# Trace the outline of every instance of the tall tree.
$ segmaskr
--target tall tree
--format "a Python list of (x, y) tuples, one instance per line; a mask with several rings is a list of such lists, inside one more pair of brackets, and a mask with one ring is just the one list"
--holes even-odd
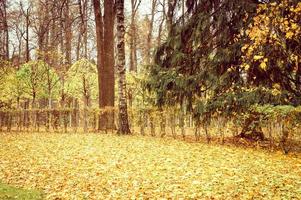
[[(102, 14), (99, 0), (93, 0), (94, 11), (96, 26), (97, 53), (97, 67), (98, 71), (99, 93), (99, 109), (105, 109), (105, 107), (114, 107), (114, 87), (115, 83), (114, 70), (114, 17), (114, 2), (110, 0), (104, 0), (104, 17)], [(99, 123), (99, 130), (105, 129), (107, 128), (111, 129), (115, 129), (114, 118), (114, 112), (107, 112), (100, 116)]]
[(173, 31), (172, 28), (173, 30), (173, 26), (174, 20), (175, 10), (178, 0), (168, 0), (168, 4), (167, 19), (167, 30), (169, 34)]
[(49, 24), (50, 26), (49, 19), (49, 15), (48, 11), (49, 7), (49, 2), (45, 2), (41, 0), (37, 2), (37, 19), (35, 19), (37, 22), (37, 27), (35, 27), (38, 40), (38, 50), (41, 52), (45, 51), (45, 50), (47, 46), (49, 31)]
[[(104, 0), (104, 56), (104, 68), (103, 75), (104, 79), (101, 85), (101, 89), (102, 93), (100, 101), (103, 107), (109, 106), (107, 107), (114, 107), (115, 93), (115, 83), (114, 68), (115, 64), (114, 59), (114, 20), (115, 22), (114, 1), (112, 0)], [(110, 129), (115, 129), (114, 118), (114, 112), (108, 112), (105, 117), (107, 120), (105, 126)]]
[(141, 3), (141, 0), (131, 0), (131, 14), (130, 33), (130, 65), (129, 70), (132, 71), (136, 72), (137, 70), (137, 32), (136, 17), (138, 10), (139, 7)]
[(151, 8), (151, 12), (150, 19), (148, 26), (148, 32), (146, 46), (146, 64), (148, 64), (149, 65), (151, 61), (151, 51), (153, 34), (154, 24), (155, 17), (157, 5), (157, 0), (152, 0)]
[(9, 34), (7, 18), (7, 4), (6, 0), (1, 0), (0, 3), (0, 58), (2, 58), (8, 60), (9, 56)]
[[(102, 95), (103, 95), (102, 87), (104, 82), (104, 45), (103, 40), (104, 42), (103, 23), (103, 19), (101, 10), (100, 5), (100, 1), (98, 0), (93, 0), (94, 13), (96, 26), (96, 32), (97, 52), (97, 58), (98, 84), (99, 108), (103, 108), (104, 107)], [(99, 118), (99, 125), (98, 130), (102, 129), (103, 123), (101, 118)]]
[(66, 63), (67, 65), (71, 65), (71, 57), (72, 35), (72, 20), (70, 14), (71, 14), (70, 9), (70, 0), (66, 0), (65, 8), (64, 10), (65, 28), (65, 53)]
[(79, 26), (80, 31), (78, 35), (77, 47), (76, 52), (76, 57), (78, 61), (81, 57), (87, 58), (88, 50), (87, 48), (88, 38), (88, 0), (78, 0), (77, 5), (78, 3), (79, 19), (80, 19)]
[(30, 3), (26, 9), (25, 9), (23, 4), (22, 3), (21, 1), (20, 5), (22, 13), (25, 17), (25, 43), (26, 61), (27, 63), (30, 59), (30, 55), (29, 42), (29, 35), (30, 19), (31, 9), (32, 5)]
[(157, 46), (160, 46), (161, 44), (162, 38), (163, 26), (165, 22), (166, 18), (166, 0), (161, 1), (163, 2), (159, 2), (161, 5), (162, 9), (162, 13), (161, 20), (159, 24), (158, 33), (157, 42)]
[(118, 80), (118, 89), (119, 99), (118, 97), (119, 115), (118, 134), (131, 134), (128, 121), (127, 105), (126, 92), (126, 79), (125, 74), (126, 76), (125, 59), (125, 45), (124, 38), (125, 34), (124, 17), (124, 0), (117, 0), (116, 2), (117, 20), (117, 58)]

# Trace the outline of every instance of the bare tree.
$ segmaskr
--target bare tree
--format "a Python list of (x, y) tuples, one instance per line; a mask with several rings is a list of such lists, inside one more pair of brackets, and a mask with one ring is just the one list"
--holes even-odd
[(150, 19), (148, 26), (148, 31), (146, 47), (147, 51), (146, 52), (146, 63), (149, 64), (150, 64), (151, 60), (151, 55), (152, 43), (153, 35), (154, 21), (156, 12), (157, 4), (157, 0), (152, 0), (151, 8), (151, 12)]
[(139, 7), (141, 3), (141, 0), (131, 0), (131, 13), (130, 32), (130, 65), (129, 70), (137, 72), (137, 32), (136, 17), (138, 10)]
[[(88, 50), (87, 46), (88, 40), (88, 2), (90, 1), (86, 0), (78, 0), (77, 2), (78, 6), (79, 18), (79, 27), (78, 40), (77, 42), (76, 57), (78, 61), (81, 57), (87, 58)], [(83, 53), (80, 53), (81, 52)]]
[(161, 45), (163, 28), (164, 28), (163, 26), (166, 20), (166, 0), (161, 1), (163, 2), (159, 2), (162, 8), (161, 13), (161, 18), (158, 30), (157, 45), (158, 46), (160, 46)]
[(25, 43), (26, 61), (27, 63), (30, 59), (30, 55), (29, 40), (29, 34), (30, 22), (30, 18), (32, 7), (32, 6), (30, 3), (27, 8), (24, 8), (24, 6), (21, 1), (20, 3), (21, 11), (22, 11), (22, 15), (24, 15), (25, 19), (25, 38), (24, 36)]
[(7, 4), (6, 0), (1, 0), (0, 3), (0, 58), (7, 60), (9, 59), (9, 35), (7, 13)]
[(174, 21), (174, 19), (175, 11), (178, 0), (168, 0), (168, 4), (167, 19), (167, 28), (168, 34), (172, 33), (173, 29), (172, 29)]

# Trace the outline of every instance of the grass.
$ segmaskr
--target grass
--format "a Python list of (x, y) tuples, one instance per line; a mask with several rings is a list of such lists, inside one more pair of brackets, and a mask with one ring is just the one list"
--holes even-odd
[(0, 134), (0, 178), (3, 182), (17, 187), (34, 188), (43, 192), (46, 199), (126, 199), (130, 198), (151, 199), (163, 198), (176, 199), (301, 199), (301, 155), (286, 156), (281, 153), (271, 153), (249, 149), (184, 142), (177, 140), (135, 136), (123, 136), (96, 134)]
[(0, 183), (0, 199), (3, 200), (41, 200), (42, 198), (42, 196), (40, 192), (33, 190), (27, 190), (21, 189), (14, 187), (6, 185), (7, 184)]

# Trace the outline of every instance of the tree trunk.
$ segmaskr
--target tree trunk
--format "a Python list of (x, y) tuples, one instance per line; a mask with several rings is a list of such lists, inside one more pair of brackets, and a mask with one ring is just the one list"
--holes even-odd
[(127, 107), (126, 90), (126, 79), (125, 74), (126, 76), (125, 59), (125, 46), (124, 37), (125, 33), (124, 20), (124, 0), (118, 0), (116, 1), (117, 21), (117, 54), (118, 58), (117, 62), (118, 76), (118, 83), (119, 83), (118, 87), (119, 99), (118, 97), (119, 103), (118, 101), (119, 109), (119, 121), (118, 134), (129, 134), (131, 133), (129, 128), (128, 117)]
[(195, 126), (195, 134), (194, 132), (195, 136), (195, 140), (198, 141), (200, 140), (200, 124), (198, 120), (197, 119)]
[(173, 23), (174, 13), (176, 5), (176, 4), (178, 0), (168, 0), (168, 4), (167, 19), (167, 29), (169, 36), (172, 33), (173, 29)]
[[(97, 61), (98, 79), (98, 83), (99, 109), (103, 109), (104, 107), (103, 95), (104, 79), (104, 35), (103, 31), (104, 27), (102, 14), (100, 6), (100, 1), (98, 0), (93, 0), (94, 11), (96, 27), (96, 31), (97, 51)], [(105, 123), (103, 119), (103, 118), (101, 113), (99, 118), (98, 125), (98, 130), (101, 130), (105, 128), (104, 123)]]
[(251, 113), (249, 117), (244, 121), (244, 125), (243, 125), (241, 133), (235, 137), (237, 137), (244, 138), (248, 140), (259, 141), (259, 140), (261, 141), (265, 140), (265, 137), (260, 125), (259, 120), (260, 120), (257, 114), (258, 113)]
[(48, 132), (50, 129), (51, 121), (51, 117), (50, 112), (52, 108), (52, 98), (51, 91), (52, 90), (48, 89), (48, 95), (49, 93), (48, 102), (48, 111), (46, 111), (46, 119), (47, 117), (46, 121), (47, 119), (46, 124), (46, 131)]
[[(102, 107), (114, 107), (115, 93), (114, 94), (115, 89), (115, 85), (114, 66), (115, 66), (114, 59), (114, 21), (115, 17), (114, 6), (114, 1), (110, 0), (104, 0), (104, 64), (103, 81), (101, 87), (102, 94), (100, 99)], [(115, 112), (111, 111), (106, 114), (105, 118), (107, 119), (105, 126), (109, 129), (116, 129), (114, 121), (114, 113)]]
[(158, 48), (161, 44), (162, 37), (163, 25), (165, 21), (166, 17), (165, 16), (165, 11), (166, 13), (165, 8), (165, 0), (163, 0), (162, 7), (162, 11), (163, 15), (162, 13), (162, 18), (160, 22), (158, 30), (157, 44)]
[(0, 58), (5, 59), (3, 60), (8, 60), (9, 58), (9, 35), (7, 17), (7, 5), (6, 0), (2, 0), (1, 2), (0, 0), (0, 25), (4, 26), (2, 27), (0, 27)]
[(151, 18), (149, 24), (149, 28), (148, 26), (149, 31), (147, 36), (146, 51), (147, 51), (146, 54), (146, 63), (148, 66), (151, 62), (151, 49), (152, 45), (153, 31), (153, 26), (155, 17), (155, 13), (157, 2), (157, 0), (152, 0), (151, 14)]
[(137, 44), (136, 27), (136, 14), (139, 6), (141, 2), (141, 0), (131, 0), (131, 15), (130, 32), (130, 65), (129, 70), (132, 71), (137, 72)]
[[(129, 40), (130, 52), (129, 62), (130, 61), (129, 71), (133, 72), (137, 72), (137, 43), (136, 26), (137, 28), (136, 21), (136, 14), (139, 6), (141, 2), (141, 0), (131, 0), (131, 16)], [(128, 96), (129, 104), (130, 108), (132, 108), (133, 96), (133, 92), (130, 88), (128, 92)]]
[(64, 16), (65, 14), (65, 52), (66, 64), (67, 64), (69, 68), (69, 66), (71, 63), (71, 54), (72, 36), (72, 23), (70, 15), (69, 0), (66, 1), (65, 11)]
[[(105, 0), (104, 5), (104, 19), (102, 16), (99, 0), (93, 0), (94, 11), (96, 26), (97, 53), (98, 82), (99, 90), (99, 109), (105, 109), (105, 107), (114, 107), (114, 87), (115, 83), (114, 72), (114, 34), (113, 30), (114, 26), (114, 2), (110, 0)], [(114, 118), (114, 112), (105, 112), (104, 114), (100, 114), (98, 125), (99, 130), (111, 129), (115, 129)]]
[(29, 19), (30, 11), (29, 13), (30, 8), (27, 8), (26, 13), (26, 40), (25, 38), (26, 44), (26, 61), (27, 63), (30, 59), (30, 55), (29, 44), (29, 29), (30, 23)]
[(89, 98), (89, 94), (86, 82), (86, 80), (83, 76), (83, 87), (84, 91), (83, 92), (84, 108), (83, 112), (84, 128), (84, 132), (87, 133), (88, 131), (88, 114)]
[[(88, 1), (86, 0), (78, 0), (77, 5), (78, 3), (79, 11), (80, 22), (79, 26), (80, 30), (78, 36), (77, 46), (76, 55), (78, 61), (81, 57), (87, 58), (87, 38), (88, 40), (87, 31), (87, 17)], [(83, 53), (82, 50), (81, 50), (83, 47)]]

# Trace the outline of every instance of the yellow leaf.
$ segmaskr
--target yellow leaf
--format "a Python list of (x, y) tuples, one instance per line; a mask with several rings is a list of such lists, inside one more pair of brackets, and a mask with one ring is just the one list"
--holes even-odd
[(292, 25), (291, 23), (291, 27), (294, 31), (295, 30), (299, 27), (298, 26), (296, 23), (293, 23)]
[(263, 68), (261, 69), (266, 70), (267, 66), (265, 62), (263, 62), (260, 64), (260, 68)]
[(274, 83), (276, 84), (273, 84), (273, 88), (276, 89), (280, 90), (280, 85), (278, 83)]
[(241, 66), (242, 69), (247, 70), (250, 68), (249, 64), (243, 63)]
[(247, 48), (246, 44), (245, 47), (244, 45), (241, 49), (241, 51), (245, 51)]
[(263, 56), (257, 55), (255, 55), (254, 58), (254, 60), (258, 60), (263, 58)]
[(290, 31), (286, 33), (286, 38), (291, 39), (293, 37), (294, 33), (291, 31)]

